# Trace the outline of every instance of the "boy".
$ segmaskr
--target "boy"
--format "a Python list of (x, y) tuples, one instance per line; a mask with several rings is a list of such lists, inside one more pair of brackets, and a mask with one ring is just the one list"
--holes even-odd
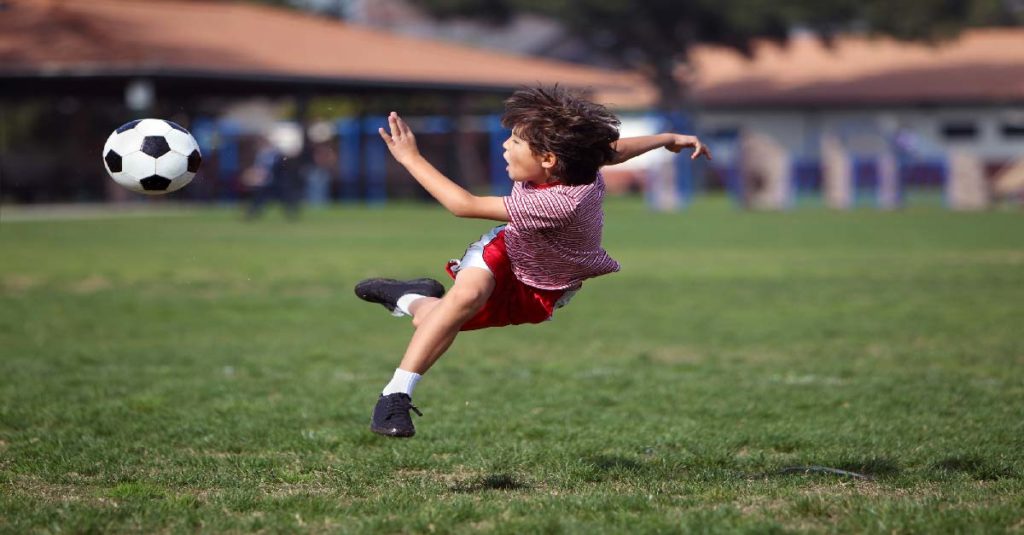
[(694, 136), (667, 134), (619, 139), (619, 121), (609, 110), (556, 86), (550, 89), (536, 88), (517, 91), (507, 101), (501, 124), (513, 132), (503, 145), (513, 189), (507, 197), (477, 197), (448, 179), (421, 156), (409, 126), (393, 111), (388, 118), (389, 131), (382, 128), (378, 131), (394, 157), (436, 199), (455, 216), (503, 222), (469, 247), (462, 259), (450, 262), (446, 268), (455, 283), (447, 294), (440, 282), (432, 279), (410, 280), (366, 279), (354, 287), (358, 298), (383, 305), (396, 316), (411, 315), (415, 331), (398, 369), (380, 395), (372, 417), (371, 431), (391, 437), (412, 437), (415, 431), (409, 411), (422, 415), (411, 403), (412, 391), (422, 376), (446, 350), (460, 331), (525, 323), (537, 323), (550, 319), (554, 310), (567, 304), (586, 279), (618, 271), (621, 266), (601, 248), (604, 186), (599, 167), (619, 163), (662, 146), (674, 153), (689, 147), (695, 148), (691, 160), (703, 155), (710, 159), (709, 150)]

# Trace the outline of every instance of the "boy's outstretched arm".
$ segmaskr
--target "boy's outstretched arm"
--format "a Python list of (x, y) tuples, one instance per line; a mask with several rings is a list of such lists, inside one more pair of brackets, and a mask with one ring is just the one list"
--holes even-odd
[(690, 160), (694, 160), (702, 155), (708, 159), (712, 159), (709, 148), (705, 145), (695, 136), (671, 133), (652, 135), (618, 139), (613, 145), (616, 153), (612, 161), (608, 165), (621, 163), (655, 149), (663, 147), (670, 151), (677, 153), (686, 148), (695, 148)]
[(379, 133), (393, 155), (427, 191), (455, 216), (461, 217), (487, 219), (508, 222), (509, 216), (502, 197), (490, 196), (476, 196), (455, 183), (440, 172), (421, 155), (416, 144), (414, 134), (406, 123), (400, 118), (396, 112), (392, 112), (388, 117), (390, 132), (380, 127)]

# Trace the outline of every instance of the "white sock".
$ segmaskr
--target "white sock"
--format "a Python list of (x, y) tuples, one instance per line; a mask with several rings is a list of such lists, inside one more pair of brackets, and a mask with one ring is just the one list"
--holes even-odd
[(396, 315), (402, 315), (413, 316), (409, 310), (409, 306), (415, 301), (426, 296), (413, 293), (409, 293), (401, 296), (396, 303), (396, 312), (400, 312), (402, 313)]
[(411, 398), (414, 389), (422, 375), (397, 368), (391, 380), (382, 391), (382, 395), (389, 395), (395, 393), (404, 393)]

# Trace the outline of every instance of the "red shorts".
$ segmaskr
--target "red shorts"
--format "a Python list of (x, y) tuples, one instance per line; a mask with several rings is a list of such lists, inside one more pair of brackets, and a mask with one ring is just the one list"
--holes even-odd
[[(532, 287), (521, 282), (514, 276), (507, 254), (503, 229), (492, 239), (483, 246), (482, 257), (495, 279), (495, 287), (482, 309), (461, 327), (462, 331), (529, 323), (539, 323), (550, 319), (559, 302), (566, 294), (568, 290), (545, 290)], [(453, 260), (447, 264), (446, 271), (454, 280), (459, 263)]]

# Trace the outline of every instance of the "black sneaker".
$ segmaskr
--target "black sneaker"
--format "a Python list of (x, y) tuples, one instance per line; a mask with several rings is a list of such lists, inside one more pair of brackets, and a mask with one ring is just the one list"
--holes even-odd
[(396, 393), (385, 396), (380, 396), (375, 407), (370, 428), (374, 433), (394, 437), (412, 437), (415, 433), (415, 428), (411, 419), (410, 411), (416, 412), (417, 415), (422, 416), (421, 412), (411, 403), (411, 398), (403, 393)]
[(359, 298), (369, 302), (379, 303), (395, 315), (402, 315), (400, 311), (396, 313), (397, 301), (403, 295), (413, 293), (431, 297), (441, 298), (445, 292), (443, 285), (434, 279), (424, 278), (405, 281), (381, 278), (373, 278), (360, 281), (355, 287), (355, 293)]

